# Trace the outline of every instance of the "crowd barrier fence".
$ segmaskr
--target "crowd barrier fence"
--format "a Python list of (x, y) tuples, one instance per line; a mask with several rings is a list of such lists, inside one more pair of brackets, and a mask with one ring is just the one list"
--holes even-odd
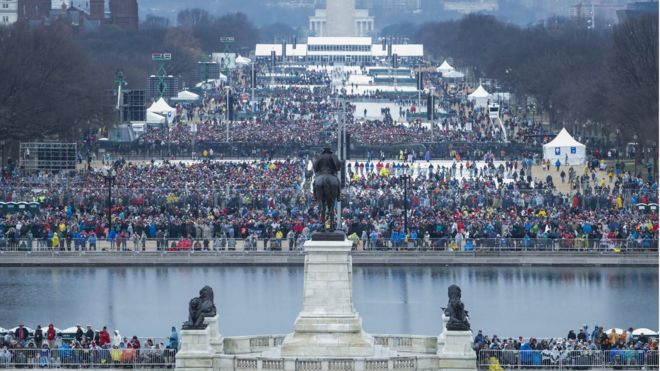
[(174, 368), (176, 349), (138, 349), (128, 348), (122, 349), (113, 347), (109, 349), (60, 348), (56, 349), (33, 349), (27, 348), (7, 349), (7, 351), (0, 351), (0, 367), (5, 368)]
[[(658, 251), (658, 239), (635, 240), (631, 239), (597, 239), (581, 238), (559, 239), (540, 238), (532, 239), (494, 238), (469, 238), (458, 239), (449, 237), (445, 238), (383, 238), (363, 240), (359, 237), (349, 237), (354, 249), (375, 254), (395, 251), (450, 252), (483, 253), (492, 252), (549, 252), (614, 253), (641, 253)], [(167, 239), (169, 238), (144, 239), (128, 237), (110, 240), (101, 238), (95, 240), (85, 239), (59, 239), (55, 247), (53, 239), (0, 239), (0, 251), (49, 252), (67, 251), (80, 252), (129, 252), (158, 251), (162, 252), (231, 251), (257, 252), (262, 251), (302, 251), (306, 239), (301, 237), (293, 238), (236, 238), (208, 237)]]
[(563, 351), (541, 350), (479, 350), (477, 360), (477, 367), (482, 370), (498, 370), (514, 368), (519, 369), (566, 369), (579, 370), (602, 369), (658, 369), (659, 363), (658, 359), (659, 355), (658, 350), (581, 350)]

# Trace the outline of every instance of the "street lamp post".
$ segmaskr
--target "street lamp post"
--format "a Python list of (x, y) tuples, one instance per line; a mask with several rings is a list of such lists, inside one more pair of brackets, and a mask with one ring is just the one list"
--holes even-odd
[(640, 149), (639, 143), (637, 142), (638, 138), (638, 136), (636, 133), (633, 138), (634, 138), (634, 146), (635, 150), (634, 163), (634, 175), (636, 178), (637, 174), (637, 163), (639, 159), (639, 155)]
[(408, 210), (408, 183), (412, 177), (408, 174), (406, 173), (400, 177), (403, 181), (404, 191), (404, 233), (408, 234), (408, 216), (407, 218)]
[(231, 88), (228, 84), (226, 87), (225, 85), (226, 93), (226, 122), (227, 120), (226, 127), (226, 142), (229, 143), (229, 129), (230, 119), (229, 112), (230, 106), (229, 108), (230, 101), (229, 97)]
[(112, 186), (115, 181), (116, 177), (116, 170), (112, 167), (107, 169), (106, 169), (105, 173), (103, 177), (104, 177), (108, 185), (108, 224), (108, 236), (105, 237), (108, 238), (112, 229), (112, 221), (111, 217), (112, 213), (111, 208), (112, 210), (112, 197), (111, 199), (112, 191)]
[(431, 108), (431, 120), (430, 124), (431, 130), (431, 141), (433, 144), (434, 136), (434, 115), (435, 101), (434, 103), (435, 97), (435, 86), (431, 86), (431, 107), (427, 107), (427, 110)]
[(5, 146), (6, 142), (3, 138), (1, 141), (0, 139), (0, 147), (2, 147), (1, 152), (0, 167), (0, 172), (3, 168), (4, 170), (5, 154)]

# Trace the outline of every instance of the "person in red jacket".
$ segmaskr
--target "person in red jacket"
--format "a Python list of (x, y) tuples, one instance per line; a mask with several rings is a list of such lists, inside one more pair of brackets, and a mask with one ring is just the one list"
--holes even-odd
[(111, 341), (109, 333), (106, 326), (105, 325), (100, 333), (99, 340), (99, 345), (102, 347), (108, 344), (110, 344)]
[(56, 347), (56, 337), (57, 335), (53, 324), (52, 323), (48, 325), (48, 328), (46, 334), (46, 338), (48, 343), (48, 347), (51, 349), (55, 349)]

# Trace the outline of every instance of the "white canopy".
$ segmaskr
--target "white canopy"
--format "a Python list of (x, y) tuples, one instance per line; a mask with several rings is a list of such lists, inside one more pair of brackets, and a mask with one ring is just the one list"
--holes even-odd
[(646, 328), (640, 328), (633, 330), (632, 335), (635, 336), (640, 336), (643, 334), (647, 336), (656, 336), (659, 334), (658, 333), (650, 329)]
[(221, 86), (223, 82), (227, 82), (227, 77), (223, 74), (221, 73), (218, 79), (210, 79), (203, 81), (200, 82), (195, 85), (195, 87), (200, 88), (205, 90), (209, 90), (214, 89)]
[[(71, 326), (73, 327), (69, 327), (60, 331), (60, 333), (65, 334), (75, 334), (77, 331), (78, 327), (76, 326)], [(81, 325), (81, 329), (82, 327), (84, 332), (84, 329)]]
[(455, 79), (461, 79), (465, 77), (464, 73), (454, 70), (444, 73), (442, 73), (442, 77), (444, 78)]
[(468, 95), (468, 96), (470, 99), (479, 98), (487, 98), (491, 95), (484, 89), (482, 85), (479, 85), (479, 86), (475, 91)]
[(235, 63), (239, 65), (247, 65), (251, 63), (252, 61), (251, 59), (239, 55), (235, 60)]
[(158, 101), (154, 102), (146, 111), (159, 114), (169, 117), (167, 118), (172, 118), (176, 111), (176, 109), (172, 107), (166, 102), (164, 98), (161, 97)]
[(479, 107), (483, 108), (487, 107), (487, 106), (489, 102), (490, 94), (484, 89), (482, 85), (479, 85), (479, 86), (475, 91), (468, 95), (469, 100), (473, 102), (474, 102), (475, 107)]
[(578, 165), (586, 163), (586, 147), (574, 139), (564, 127), (557, 136), (550, 142), (543, 145), (544, 160), (550, 160), (553, 165), (558, 159), (562, 165)]
[(442, 73), (444, 76), (444, 74), (455, 70), (445, 59), (442, 64), (436, 69), (436, 71)]
[(191, 92), (187, 90), (186, 90), (179, 92), (177, 95), (177, 99), (180, 100), (185, 100), (194, 101), (198, 99), (199, 99), (199, 95), (195, 93)]
[(164, 116), (160, 114), (153, 112), (147, 111), (146, 119), (146, 123), (151, 124), (158, 124), (165, 123), (166, 120)]

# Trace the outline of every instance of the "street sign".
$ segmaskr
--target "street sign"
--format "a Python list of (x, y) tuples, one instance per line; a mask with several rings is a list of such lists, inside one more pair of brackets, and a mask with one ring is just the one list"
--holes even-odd
[(235, 41), (235, 39), (232, 35), (231, 37), (220, 37), (220, 42), (225, 43), (230, 43)]

